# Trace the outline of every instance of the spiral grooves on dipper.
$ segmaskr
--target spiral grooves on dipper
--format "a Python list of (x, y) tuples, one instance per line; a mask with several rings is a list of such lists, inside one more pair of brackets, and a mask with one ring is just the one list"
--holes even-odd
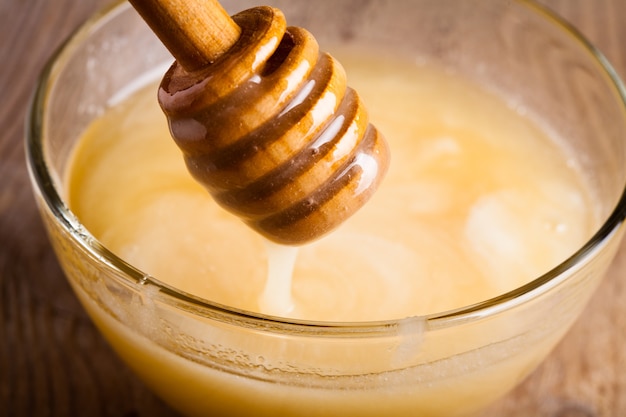
[(384, 139), (372, 125), (356, 92), (347, 86), (345, 73), (337, 61), (326, 53), (320, 53), (316, 40), (304, 29), (287, 26), (280, 10), (268, 7), (257, 7), (237, 14), (232, 18), (242, 29), (240, 39), (218, 60), (198, 71), (188, 72), (175, 62), (166, 74), (159, 90), (159, 101), (168, 118), (172, 136), (182, 151), (190, 173), (205, 186), (217, 202), (270, 240), (284, 244), (301, 244), (315, 239), (332, 230), (359, 209), (375, 191), (387, 168), (388, 152)]

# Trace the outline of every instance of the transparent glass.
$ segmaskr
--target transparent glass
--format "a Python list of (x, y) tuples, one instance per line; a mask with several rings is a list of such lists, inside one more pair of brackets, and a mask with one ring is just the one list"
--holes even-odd
[[(72, 147), (88, 124), (121, 96), (136, 80), (154, 75), (172, 61), (170, 56), (126, 2), (114, 4), (85, 23), (51, 60), (41, 76), (27, 124), (27, 156), (36, 197), (53, 246), (77, 296), (109, 342), (134, 371), (172, 407), (190, 416), (218, 415), (223, 416), (456, 416), (472, 414), (508, 391), (536, 367), (577, 318), (613, 258), (624, 229), (626, 166), (626, 113), (624, 89), (605, 59), (571, 27), (539, 6), (525, 1), (482, 0), (467, 2), (451, 0), (391, 1), (266, 1), (284, 10), (290, 24), (308, 27), (322, 44), (365, 45), (396, 50), (407, 56), (459, 72), (491, 90), (541, 124), (546, 130), (566, 139), (593, 183), (603, 222), (591, 239), (564, 262), (521, 288), (461, 309), (395, 321), (355, 323), (305, 322), (273, 319), (213, 304), (182, 293), (163, 284), (112, 254), (86, 231), (64, 202), (64, 174)], [(253, 6), (251, 1), (223, 0), (224, 6), (232, 13)]]

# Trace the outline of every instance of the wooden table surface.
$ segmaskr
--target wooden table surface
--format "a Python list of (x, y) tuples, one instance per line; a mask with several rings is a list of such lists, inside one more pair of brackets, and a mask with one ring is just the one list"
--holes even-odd
[[(25, 109), (37, 76), (46, 59), (70, 31), (108, 0), (0, 0), (0, 159), (0, 417), (86, 416), (157, 417), (176, 415), (151, 394), (114, 355), (87, 318), (64, 279), (48, 243), (34, 204), (24, 161), (23, 132)], [(517, 416), (554, 417), (626, 417), (626, 244), (624, 244), (608, 275), (581, 318), (544, 364), (517, 389), (480, 416), (485, 417)], [(626, 77), (626, 0), (541, 0), (577, 27), (608, 57), (621, 77)]]

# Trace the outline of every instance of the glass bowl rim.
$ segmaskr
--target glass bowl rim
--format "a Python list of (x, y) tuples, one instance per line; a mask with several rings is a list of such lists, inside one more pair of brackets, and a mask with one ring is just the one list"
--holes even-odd
[[(613, 211), (588, 241), (561, 263), (528, 283), (492, 298), (451, 310), (407, 318), (375, 321), (350, 322), (314, 321), (270, 316), (231, 307), (193, 296), (161, 282), (128, 263), (110, 251), (90, 234), (66, 205), (55, 186), (55, 182), (47, 163), (43, 146), (44, 137), (45, 111), (50, 84), (54, 79), (57, 63), (63, 61), (63, 57), (71, 55), (73, 47), (88, 37), (91, 32), (110, 18), (131, 8), (126, 0), (115, 0), (95, 13), (73, 31), (53, 53), (42, 70), (31, 98), (25, 122), (25, 145), (27, 166), (34, 189), (45, 203), (44, 209), (48, 210), (68, 235), (92, 257), (99, 260), (132, 283), (156, 286), (171, 304), (182, 302), (192, 307), (195, 312), (212, 312), (227, 316), (231, 319), (255, 323), (264, 327), (296, 329), (300, 332), (317, 334), (321, 331), (342, 334), (386, 332), (409, 320), (425, 321), (428, 329), (444, 328), (484, 318), (515, 307), (548, 291), (559, 284), (592, 253), (603, 245), (621, 225), (626, 217), (626, 184)], [(558, 27), (588, 52), (608, 78), (607, 83), (615, 89), (621, 100), (626, 120), (626, 89), (616, 72), (603, 54), (572, 25), (546, 7), (531, 0), (514, 0)]]

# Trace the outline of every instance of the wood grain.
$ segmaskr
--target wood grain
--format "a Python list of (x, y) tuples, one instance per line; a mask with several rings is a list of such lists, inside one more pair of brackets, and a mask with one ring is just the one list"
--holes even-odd
[[(73, 416), (160, 417), (176, 415), (146, 389), (115, 356), (91, 324), (65, 282), (49, 246), (32, 198), (25, 165), (22, 141), (24, 113), (37, 76), (46, 59), (67, 35), (93, 11), (105, 4), (106, 0), (0, 0), (0, 90), (3, 94), (0, 109), (0, 416), (15, 417)], [(626, 274), (626, 244), (582, 317), (544, 364), (516, 390), (483, 413), (480, 417), (521, 416), (550, 417), (626, 417)], [(626, 76), (626, 0), (542, 0), (571, 22), (602, 50), (622, 76)]]
[(200, 69), (217, 59), (235, 44), (241, 33), (241, 29), (226, 12), (217, 0), (128, 0), (144, 19), (182, 67), (189, 71)]

